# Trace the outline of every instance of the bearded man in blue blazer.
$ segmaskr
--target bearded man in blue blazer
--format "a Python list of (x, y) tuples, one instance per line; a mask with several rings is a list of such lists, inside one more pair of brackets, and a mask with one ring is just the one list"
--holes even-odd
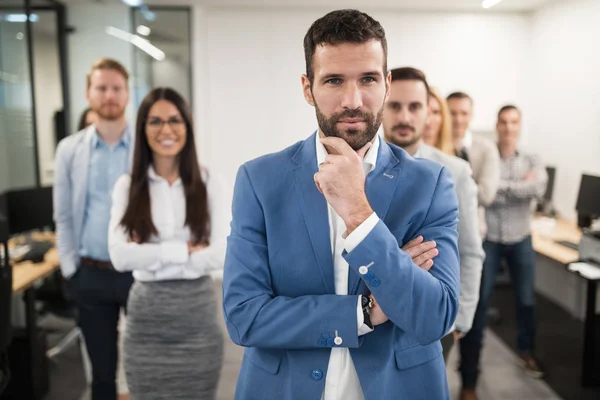
[[(459, 262), (457, 242), (457, 199), (449, 171), (437, 163), (411, 157), (403, 150), (380, 139), (378, 132), (391, 78), (387, 68), (387, 46), (384, 29), (371, 16), (356, 10), (337, 10), (315, 21), (304, 38), (306, 73), (302, 78), (304, 97), (316, 110), (318, 129), (311, 137), (282, 151), (247, 162), (238, 170), (233, 203), (233, 216), (225, 264), (223, 284), (224, 315), (231, 340), (246, 348), (235, 397), (240, 400), (315, 400), (450, 399), (440, 341), (456, 320), (459, 294)], [(429, 243), (436, 247), (416, 257), (409, 249)]]

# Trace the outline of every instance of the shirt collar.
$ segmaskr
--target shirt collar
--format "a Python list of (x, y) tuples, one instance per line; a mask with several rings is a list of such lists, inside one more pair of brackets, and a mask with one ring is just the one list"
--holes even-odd
[[(157, 174), (153, 167), (152, 163), (148, 169), (148, 177), (150, 181), (159, 182), (163, 181), (166, 182), (164, 178)], [(181, 178), (176, 178), (178, 179), (173, 182), (172, 186), (175, 186), (181, 184)]]
[(423, 141), (421, 139), (418, 147), (417, 150), (413, 156), (415, 158), (423, 158), (422, 153), (422, 149), (424, 145)]
[[(117, 145), (122, 145), (127, 148), (129, 147), (131, 140), (131, 135), (129, 125), (127, 125), (120, 140), (117, 143)], [(91, 139), (92, 147), (97, 148), (100, 144), (104, 144), (104, 142), (99, 135), (96, 126), (92, 124), (93, 134)]]
[[(368, 173), (375, 169), (377, 160), (378, 153), (380, 142), (379, 133), (376, 133), (375, 139), (371, 148), (367, 152), (363, 160), (363, 167), (367, 167), (366, 172)], [(328, 154), (324, 145), (319, 141), (320, 137), (317, 131), (316, 138), (317, 166), (318, 165), (322, 164), (325, 160)]]
[(473, 139), (473, 135), (471, 131), (469, 130), (468, 129), (465, 133), (465, 135), (462, 141), (462, 147), (469, 149), (472, 145)]

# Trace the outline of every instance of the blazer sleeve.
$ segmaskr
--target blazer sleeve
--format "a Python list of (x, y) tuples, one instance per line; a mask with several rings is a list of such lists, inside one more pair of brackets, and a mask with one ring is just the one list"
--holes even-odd
[(482, 141), (480, 144), (484, 157), (482, 157), (483, 163), (477, 182), (479, 205), (486, 207), (492, 204), (495, 198), (500, 182), (501, 173), (500, 168), (500, 159), (499, 152), (491, 141)]
[(418, 343), (425, 345), (440, 339), (449, 331), (455, 320), (458, 309), (459, 287), (459, 263), (457, 226), (458, 218), (458, 206), (453, 182), (446, 168), (442, 168), (437, 180), (435, 189), (428, 212), (423, 224), (417, 231), (428, 241), (435, 240), (439, 254), (434, 261), (434, 265), (428, 272), (415, 265), (410, 256), (399, 247), (397, 240), (381, 220), (367, 237), (351, 252), (343, 255), (353, 270), (360, 275), (386, 315), (392, 323), (413, 336)]
[(57, 244), (59, 255), (61, 271), (64, 277), (69, 278), (74, 275), (77, 269), (78, 251), (76, 244), (73, 220), (73, 206), (72, 202), (73, 188), (71, 178), (71, 166), (73, 155), (73, 149), (68, 140), (62, 140), (59, 144), (56, 150), (53, 191), (53, 218), (56, 226)]
[(460, 259), (460, 293), (458, 314), (455, 322), (457, 330), (464, 333), (468, 332), (472, 325), (479, 298), (479, 293), (484, 257), (478, 214), (477, 197), (477, 187), (471, 175), (469, 168), (465, 168), (463, 173), (459, 176), (456, 182), (456, 191), (458, 199), (459, 217), (457, 228), (459, 234), (458, 243)]
[[(359, 347), (358, 334), (357, 307), (359, 297), (355, 295), (307, 295), (294, 298), (276, 295), (273, 289), (270, 271), (264, 210), (257, 196), (246, 167), (242, 166), (238, 171), (233, 198), (231, 232), (228, 239), (223, 278), (223, 308), (227, 329), (233, 342), (241, 346), (286, 349), (302, 349), (324, 347)], [(337, 335), (340, 339), (334, 340)]]

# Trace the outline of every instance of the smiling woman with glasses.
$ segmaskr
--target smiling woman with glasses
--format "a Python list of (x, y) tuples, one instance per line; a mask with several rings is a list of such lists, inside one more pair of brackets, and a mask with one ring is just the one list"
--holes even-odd
[(210, 271), (223, 268), (230, 215), (230, 197), (216, 176), (199, 167), (189, 107), (178, 93), (169, 88), (158, 88), (151, 91), (142, 102), (138, 113), (132, 174), (123, 176), (115, 183), (109, 235), (109, 250), (115, 269), (123, 271), (132, 270), (135, 281), (129, 296), (127, 325), (125, 341), (125, 369), (132, 398), (155, 399), (214, 399), (221, 367), (223, 346), (222, 334), (217, 319), (217, 305)]

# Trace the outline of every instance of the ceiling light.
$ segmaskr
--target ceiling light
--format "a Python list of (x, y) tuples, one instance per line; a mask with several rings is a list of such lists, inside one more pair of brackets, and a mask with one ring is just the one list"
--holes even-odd
[[(3, 19), (8, 22), (18, 22), (23, 23), (27, 21), (27, 15), (25, 14), (6, 14)], [(37, 22), (39, 20), (39, 16), (36, 14), (31, 14), (29, 17), (29, 21), (33, 22)]]
[(482, 8), (487, 9), (491, 8), (501, 2), (503, 0), (483, 0), (482, 4)]
[(122, 0), (125, 4), (131, 7), (137, 7), (143, 4), (143, 0)]
[(151, 32), (151, 29), (148, 27), (144, 25), (139, 25), (136, 30), (138, 34), (142, 35), (143, 36), (149, 36)]
[(161, 50), (155, 46), (151, 44), (148, 40), (137, 35), (131, 34), (123, 30), (110, 26), (106, 27), (106, 33), (110, 35), (125, 41), (129, 42), (137, 47), (141, 50), (145, 52), (156, 60), (161, 61), (165, 59), (165, 53)]

